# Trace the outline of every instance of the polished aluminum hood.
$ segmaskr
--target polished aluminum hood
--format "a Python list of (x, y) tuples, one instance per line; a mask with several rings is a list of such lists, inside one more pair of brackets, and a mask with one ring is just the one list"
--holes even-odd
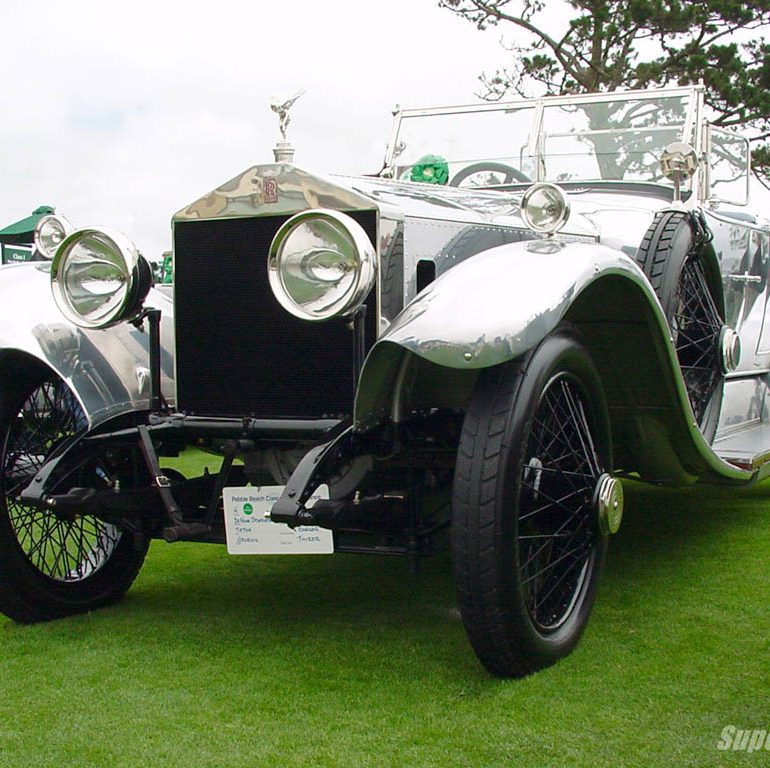
[[(452, 187), (394, 181), (375, 177), (329, 176), (314, 174), (288, 164), (270, 164), (254, 166), (174, 214), (173, 221), (201, 220), (289, 214), (313, 208), (329, 208), (337, 210), (377, 210), (390, 219), (417, 218), (482, 224), (527, 229), (518, 210), (524, 190), (508, 191)], [(595, 237), (596, 229), (579, 215), (574, 215), (565, 229), (566, 233)]]

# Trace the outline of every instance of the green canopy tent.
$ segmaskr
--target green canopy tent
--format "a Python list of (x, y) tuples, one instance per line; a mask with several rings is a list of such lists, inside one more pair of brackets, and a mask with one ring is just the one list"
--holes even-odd
[(56, 211), (50, 206), (39, 206), (31, 215), (0, 230), (0, 243), (7, 244), (32, 244), (35, 227), (41, 218), (46, 215), (52, 214)]
[(32, 260), (34, 256), (34, 233), (36, 225), (43, 216), (56, 212), (52, 206), (39, 206), (31, 215), (0, 230), (0, 263), (7, 263)]

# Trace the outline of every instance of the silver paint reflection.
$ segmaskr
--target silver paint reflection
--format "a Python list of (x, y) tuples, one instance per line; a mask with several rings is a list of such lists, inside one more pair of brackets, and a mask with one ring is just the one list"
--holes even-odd
[[(84, 330), (66, 321), (52, 299), (49, 276), (50, 262), (9, 265), (0, 268), (0, 288), (3, 298), (0, 308), (0, 361), (9, 354), (21, 353), (43, 362), (68, 383), (78, 398), (92, 426), (109, 417), (126, 411), (148, 408), (149, 396), (145, 371), (148, 364), (148, 334), (126, 323), (104, 330)], [(173, 400), (173, 305), (168, 293), (151, 289), (145, 304), (162, 310), (162, 389), (167, 398)]]
[[(629, 282), (642, 295), (653, 319), (652, 333), (658, 337), (659, 360), (646, 363), (659, 366), (661, 375), (671, 382), (672, 400), (667, 404), (683, 426), (678, 433), (687, 437), (676, 446), (677, 453), (696, 455), (704, 478), (749, 482), (753, 476), (723, 461), (708, 445), (696, 425), (663, 311), (645, 276), (631, 259), (616, 251), (597, 244), (565, 243), (558, 247), (537, 242), (506, 245), (486, 251), (452, 269), (421, 293), (399, 316), (373, 348), (363, 370), (356, 399), (355, 422), (361, 430), (379, 418), (387, 401), (391, 401), (391, 418), (399, 420), (398, 406), (410, 354), (439, 366), (457, 370), (476, 370), (511, 361), (536, 345), (562, 321), (579, 296), (595, 282), (618, 276)], [(389, 391), (381, 382), (392, 383), (397, 391)]]

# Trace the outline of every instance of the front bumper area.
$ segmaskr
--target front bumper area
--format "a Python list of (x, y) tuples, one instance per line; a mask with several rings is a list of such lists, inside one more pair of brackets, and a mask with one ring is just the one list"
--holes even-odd
[[(271, 510), (271, 521), (292, 527), (312, 525), (333, 530), (335, 551), (360, 552), (408, 556), (415, 566), (419, 557), (443, 550), (447, 544), (448, 516), (441, 504), (431, 504), (425, 514), (421, 502), (428, 475), (435, 477), (435, 467), (443, 467), (444, 486), (451, 477), (452, 459), (447, 455), (438, 461), (433, 454), (391, 465), (397, 442), (386, 427), (359, 435), (347, 420), (278, 420), (202, 418), (175, 414), (132, 414), (132, 423), (120, 418), (62, 444), (22, 490), (21, 503), (63, 517), (91, 515), (140, 536), (176, 541), (226, 542), (222, 497), (225, 488), (262, 485), (255, 472), (265, 451), (298, 451), (304, 455), (283, 482), (267, 481), (267, 485), (284, 485), (282, 494)], [(189, 445), (217, 455), (221, 461), (220, 470), (189, 478), (161, 467), (162, 456), (174, 456)], [(120, 479), (102, 487), (77, 484), (81, 468), (108, 461), (123, 468), (104, 473)], [(308, 508), (306, 503), (321, 484), (329, 487), (329, 497)]]

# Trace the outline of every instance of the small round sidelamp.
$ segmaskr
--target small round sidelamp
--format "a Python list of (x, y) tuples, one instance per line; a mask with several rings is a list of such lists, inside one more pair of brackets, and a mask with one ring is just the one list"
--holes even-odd
[(344, 213), (328, 210), (310, 210), (293, 216), (279, 230), (272, 241), (268, 258), (268, 276), (272, 290), (277, 300), (289, 313), (303, 320), (322, 321), (336, 317), (349, 315), (358, 308), (373, 287), (376, 271), (376, 257), (374, 247), (361, 226), (352, 218)]
[(603, 473), (598, 480), (596, 489), (595, 504), (597, 512), (599, 527), (603, 534), (607, 535), (616, 533), (619, 529), (623, 513), (624, 497), (622, 483), (618, 479), (611, 477), (608, 473)]
[(65, 218), (54, 214), (50, 214), (43, 217), (39, 220), (35, 228), (34, 235), (34, 243), (36, 248), (44, 258), (51, 260), (54, 256), (57, 249), (66, 237), (72, 232), (73, 228), (70, 222)]
[(570, 204), (566, 193), (558, 186), (551, 183), (543, 182), (534, 184), (524, 195), (521, 202), (521, 214), (527, 226), (538, 232), (549, 234), (553, 234), (558, 231), (566, 224), (570, 214)]
[(78, 326), (90, 329), (106, 328), (137, 316), (152, 283), (152, 273), (150, 267), (134, 246), (122, 233), (104, 228), (89, 228), (75, 231), (64, 239), (55, 254), (51, 269), (51, 282), (54, 299), (64, 316)]

